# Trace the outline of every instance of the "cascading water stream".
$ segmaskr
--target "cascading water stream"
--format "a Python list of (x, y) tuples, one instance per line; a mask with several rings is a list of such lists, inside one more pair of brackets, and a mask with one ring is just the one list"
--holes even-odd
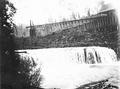
[[(17, 51), (22, 59), (25, 60), (32, 58), (38, 65), (37, 64), (36, 68), (42, 67), (41, 68), (40, 76), (41, 74), (43, 77), (42, 84), (41, 86), (45, 88), (54, 88), (69, 89), (73, 89), (81, 85), (92, 82), (93, 81), (97, 81), (112, 77), (115, 77), (115, 79), (119, 79), (120, 75), (116, 75), (116, 73), (120, 72), (120, 71), (118, 67), (120, 66), (115, 64), (117, 64), (117, 56), (115, 52), (111, 49), (103, 47), (71, 47), (67, 48), (56, 48), (42, 49), (24, 50), (19, 50)], [(120, 84), (120, 80), (119, 80), (119, 84)], [(114, 64), (116, 65), (113, 65)]]

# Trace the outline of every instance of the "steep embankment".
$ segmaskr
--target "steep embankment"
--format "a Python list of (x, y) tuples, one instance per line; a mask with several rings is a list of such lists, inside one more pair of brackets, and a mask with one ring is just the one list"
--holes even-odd
[(79, 29), (79, 25), (78, 27), (70, 28), (71, 29), (66, 29), (58, 33), (54, 33), (50, 35), (44, 36), (46, 37), (36, 38), (38, 39), (37, 41), (33, 40), (35, 42), (33, 43), (37, 45), (35, 46), (51, 47), (67, 47), (82, 46), (101, 46), (110, 47), (114, 48), (116, 45), (115, 46), (116, 38), (116, 34), (115, 30), (111, 27), (107, 27), (95, 29), (91, 29), (83, 30)]

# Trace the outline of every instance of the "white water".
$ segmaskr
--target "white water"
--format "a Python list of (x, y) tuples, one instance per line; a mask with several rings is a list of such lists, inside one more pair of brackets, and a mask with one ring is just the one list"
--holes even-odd
[[(41, 87), (42, 86), (44, 88), (54, 88), (69, 89), (73, 89), (78, 87), (81, 85), (88, 83), (105, 79), (110, 78), (110, 83), (120, 85), (120, 79), (119, 71), (120, 73), (119, 67), (120, 61), (118, 64), (117, 59), (117, 57), (115, 53), (112, 49), (110, 49), (103, 47), (87, 47), (85, 55), (85, 47), (71, 47), (69, 48), (57, 48), (43, 49), (25, 50), (19, 50), (19, 52), (24, 51), (28, 52), (26, 53), (20, 53), (22, 59), (23, 58), (32, 57), (37, 64), (38, 64), (37, 68), (41, 67), (41, 74), (43, 78)], [(93, 59), (95, 63), (93, 64), (86, 64), (91, 62), (86, 62), (85, 59), (90, 60), (90, 59), (92, 60)], [(95, 52), (96, 51), (98, 57), (101, 62), (100, 64), (97, 60), (97, 58)], [(92, 53), (92, 59), (89, 55), (89, 53)], [(113, 83), (117, 81), (119, 83)], [(85, 56), (86, 54), (86, 58)]]

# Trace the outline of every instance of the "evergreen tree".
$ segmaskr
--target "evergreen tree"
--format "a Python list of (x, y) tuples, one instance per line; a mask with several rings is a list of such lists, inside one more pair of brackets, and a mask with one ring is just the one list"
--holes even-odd
[(0, 63), (1, 63), (0, 68), (1, 66), (1, 88), (4, 89), (31, 89), (36, 89), (36, 87), (39, 88), (40, 84), (41, 77), (40, 79), (39, 75), (40, 71), (39, 69), (35, 71), (34, 72), (31, 76), (30, 73), (30, 71), (33, 71), (36, 65), (34, 62), (34, 64), (30, 64), (33, 62), (31, 60), (27, 60), (27, 61), (20, 59), (20, 56), (14, 52), (16, 47), (14, 40), (14, 35), (15, 24), (14, 24), (12, 19), (15, 13), (16, 13), (16, 9), (12, 3), (11, 3), (7, 0), (0, 0), (0, 54), (1, 58), (0, 59), (2, 59)]
[(19, 63), (19, 60), (16, 59), (14, 51), (15, 49), (15, 44), (13, 38), (13, 34), (15, 25), (14, 24), (12, 18), (16, 12), (16, 9), (12, 3), (11, 3), (7, 0), (0, 0), (0, 41), (1, 59), (2, 59), (1, 62), (1, 78), (2, 78), (1, 80), (2, 88), (13, 88), (14, 84), (15, 86), (16, 81), (17, 71), (17, 67)]

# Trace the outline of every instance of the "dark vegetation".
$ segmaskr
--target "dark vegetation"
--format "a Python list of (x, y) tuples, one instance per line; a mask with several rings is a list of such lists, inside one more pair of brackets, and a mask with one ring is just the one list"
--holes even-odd
[(14, 34), (15, 24), (13, 22), (12, 18), (16, 12), (16, 9), (12, 3), (11, 3), (7, 0), (0, 0), (0, 68), (1, 66), (0, 75), (1, 75), (0, 78), (1, 82), (0, 83), (0, 88), (3, 89), (41, 89), (37, 86), (39, 86), (41, 78), (38, 77), (39, 73), (40, 73), (40, 69), (36, 70), (32, 75), (30, 75), (30, 71), (34, 71), (33, 70), (36, 65), (33, 60), (29, 60), (29, 59), (25, 61), (22, 60), (19, 55), (15, 53), (15, 51), (16, 45), (14, 41), (14, 37), (13, 32)]
[[(27, 57), (23, 57), (25, 58), (21, 58), (19, 65), (18, 78), (19, 79), (20, 79), (19, 81), (19, 85), (21, 86), (18, 86), (22, 88), (20, 89), (41, 89), (40, 86), (42, 78), (40, 74), (41, 69), (40, 68), (36, 69), (35, 69), (37, 65), (33, 59), (32, 57), (27, 58), (29, 57)], [(30, 73), (31, 72), (33, 73)]]

